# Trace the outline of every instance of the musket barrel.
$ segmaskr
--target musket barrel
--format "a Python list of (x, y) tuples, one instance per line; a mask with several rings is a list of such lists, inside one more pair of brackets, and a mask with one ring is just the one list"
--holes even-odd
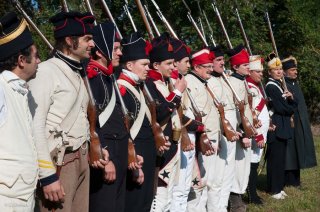
[[(84, 0), (84, 2), (86, 6), (88, 11), (93, 15), (94, 15), (94, 13), (90, 3), (90, 0)], [(94, 25), (97, 25), (97, 23), (98, 22), (94, 21)]]
[(135, 0), (136, 3), (138, 7), (139, 11), (141, 15), (146, 28), (150, 39), (151, 41), (154, 37), (154, 35), (151, 28), (148, 20), (146, 16), (146, 13), (144, 9), (140, 0)]
[(20, 13), (26, 20), (28, 23), (36, 32), (46, 44), (50, 49), (51, 50), (55, 49), (54, 48), (52, 45), (39, 29), (34, 23), (28, 15), (24, 10), (21, 5), (19, 1), (17, 0), (12, 0), (12, 2), (13, 4)]
[(116, 30), (121, 40), (123, 37), (113, 17), (110, 11), (108, 6), (105, 1), (106, 0), (100, 0), (101, 6), (103, 10), (107, 15), (111, 21), (112, 22), (113, 22), (116, 28)]
[(160, 36), (160, 33), (154, 21), (154, 20), (151, 15), (148, 9), (147, 5), (144, 5), (145, 11), (145, 13), (149, 19), (153, 28), (155, 31), (157, 36)]
[(242, 21), (240, 17), (240, 15), (237, 7), (235, 10), (237, 18), (241, 31), (245, 44), (249, 53), (249, 55), (252, 55), (252, 53), (249, 41), (245, 32)]
[(137, 32), (137, 29), (134, 22), (130, 12), (127, 4), (126, 3), (123, 7), (125, 12), (126, 12), (126, 13), (128, 17), (135, 32)]

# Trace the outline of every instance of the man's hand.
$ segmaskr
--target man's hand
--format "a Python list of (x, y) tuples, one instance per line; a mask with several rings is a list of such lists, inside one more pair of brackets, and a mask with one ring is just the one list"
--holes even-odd
[(104, 169), (105, 165), (109, 162), (109, 154), (107, 150), (103, 148), (102, 150), (103, 158), (103, 159), (98, 160), (100, 161), (94, 161), (94, 163), (92, 165), (93, 168), (97, 168)]
[(164, 154), (164, 152), (169, 150), (171, 145), (171, 141), (170, 143), (169, 138), (170, 137), (166, 136), (165, 137), (166, 142), (165, 145), (159, 147), (158, 152), (159, 156), (160, 155)]
[(113, 162), (111, 161), (109, 161), (104, 167), (104, 178), (107, 183), (111, 183), (115, 181), (116, 179), (116, 170)]
[(175, 83), (174, 88), (178, 90), (182, 93), (184, 92), (187, 87), (187, 82), (183, 76), (182, 77), (181, 79), (178, 78)]
[(291, 92), (287, 91), (285, 92), (284, 92), (282, 96), (286, 98), (294, 100), (293, 99), (293, 94)]
[(262, 141), (257, 142), (257, 147), (262, 149), (263, 147), (264, 149), (265, 144), (264, 140), (260, 140)]
[(253, 126), (257, 129), (259, 128), (263, 125), (262, 124), (261, 120), (258, 120), (258, 123), (255, 125)]
[(64, 202), (64, 198), (65, 194), (63, 187), (60, 182), (60, 180), (58, 180), (48, 185), (44, 186), (43, 185), (43, 190), (45, 199), (46, 199), (53, 202)]
[(137, 162), (133, 162), (128, 165), (128, 169), (130, 170), (134, 170), (141, 169), (144, 161), (142, 156), (138, 155), (136, 157)]
[(236, 135), (232, 137), (231, 141), (233, 142), (239, 140), (242, 135), (240, 132), (236, 131)]
[(142, 170), (143, 169), (136, 169), (138, 170), (134, 170), (133, 179), (134, 181), (140, 185), (144, 182), (144, 174)]
[(247, 148), (251, 147), (251, 139), (247, 138), (243, 138), (241, 141), (243, 148)]

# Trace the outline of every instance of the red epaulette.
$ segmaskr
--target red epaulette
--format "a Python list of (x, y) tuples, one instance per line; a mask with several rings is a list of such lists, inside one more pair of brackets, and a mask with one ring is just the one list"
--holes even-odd
[(119, 86), (119, 90), (122, 97), (123, 96), (126, 94), (126, 87), (122, 85), (118, 85)]

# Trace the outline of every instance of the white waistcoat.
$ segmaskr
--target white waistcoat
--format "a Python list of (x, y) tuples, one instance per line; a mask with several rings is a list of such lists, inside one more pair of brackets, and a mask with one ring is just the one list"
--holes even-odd
[(33, 138), (31, 124), (32, 119), (29, 108), (28, 103), (27, 95), (23, 95), (12, 89), (1, 74), (0, 76), (0, 85), (4, 91), (7, 108), (6, 120), (3, 125), (0, 126), (0, 173), (0, 195), (4, 195), (10, 197), (24, 199), (28, 199), (33, 193), (36, 187), (38, 176), (38, 170), (37, 155)]

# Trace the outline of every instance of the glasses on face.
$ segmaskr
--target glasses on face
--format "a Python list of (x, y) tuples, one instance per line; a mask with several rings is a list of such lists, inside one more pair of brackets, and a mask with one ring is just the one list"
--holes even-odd
[(213, 66), (211, 65), (199, 65), (202, 67), (208, 69), (213, 69)]

